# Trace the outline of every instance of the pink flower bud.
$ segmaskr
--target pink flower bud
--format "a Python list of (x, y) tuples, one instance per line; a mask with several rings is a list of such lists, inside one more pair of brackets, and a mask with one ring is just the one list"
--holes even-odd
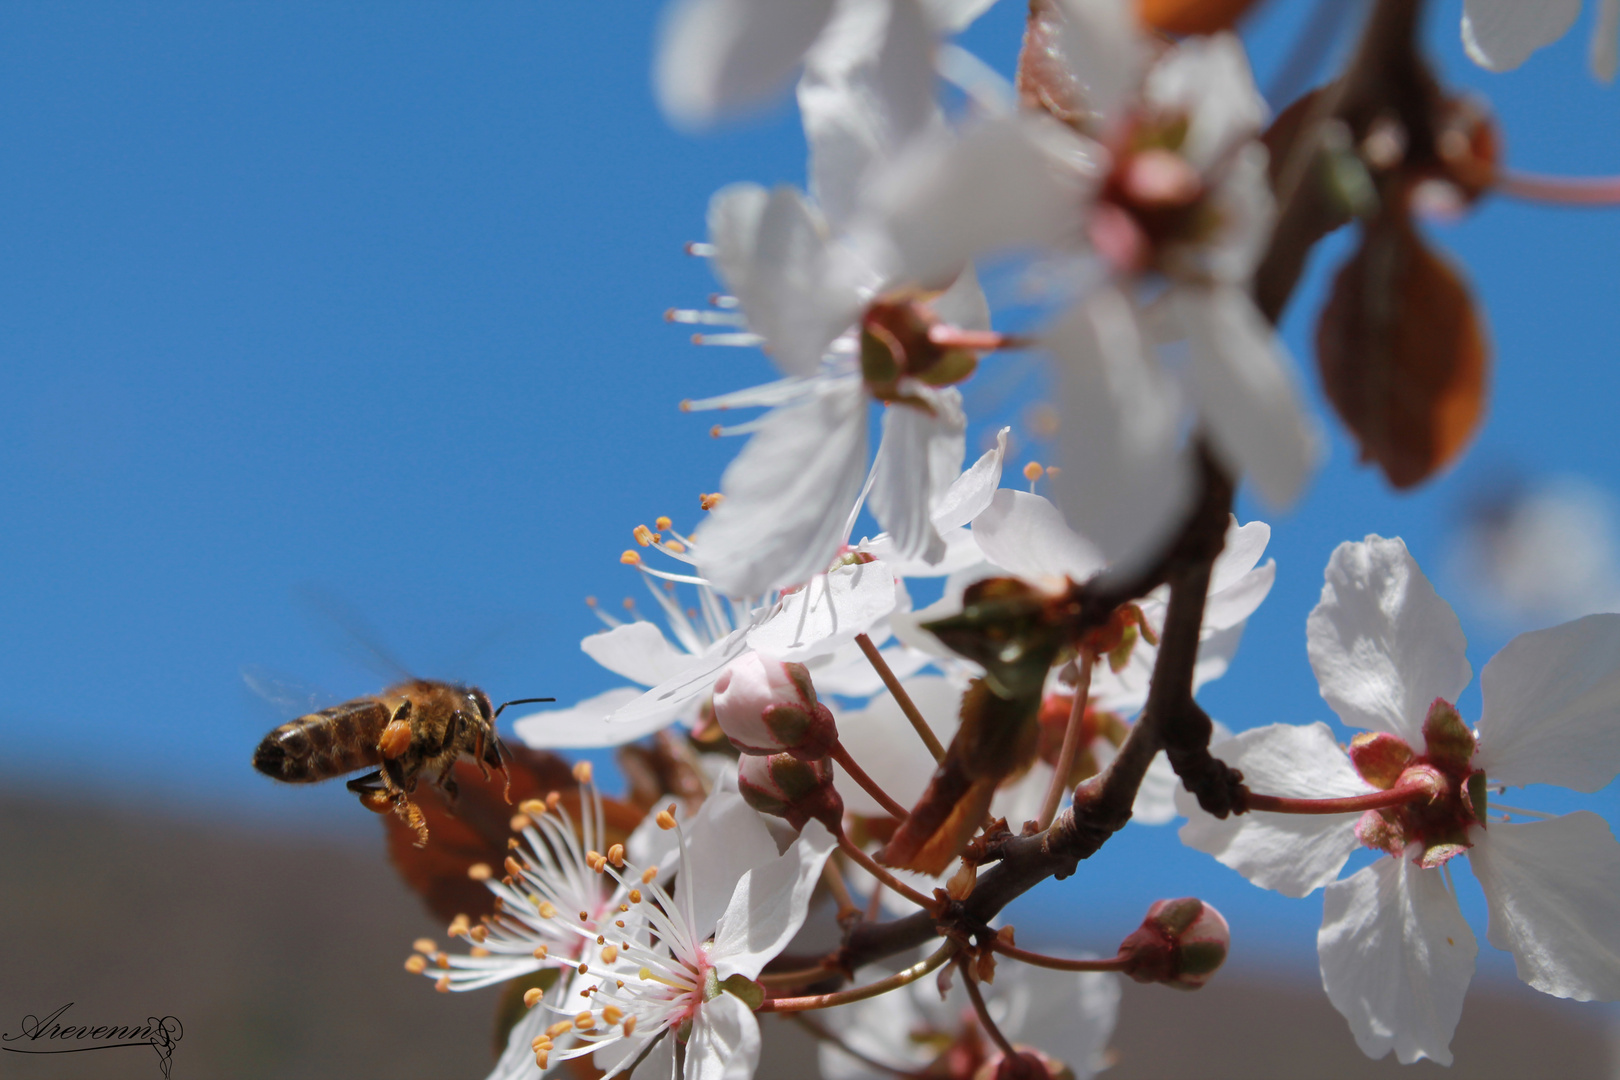
[(825, 757), (837, 742), (836, 726), (829, 710), (819, 703), (807, 669), (801, 664), (778, 661), (751, 651), (731, 663), (721, 673), (714, 686), (713, 707), (717, 723), (736, 748), (746, 755), (768, 755), (786, 752), (807, 761)]
[(834, 834), (840, 832), (843, 813), (843, 803), (834, 786), (832, 764), (826, 759), (804, 761), (789, 753), (770, 755), (744, 755), (739, 763), (738, 786), (745, 801), (761, 813), (784, 818), (797, 830), (810, 820), (819, 820)]
[(1180, 989), (1194, 990), (1205, 984), (1225, 960), (1230, 945), (1230, 930), (1225, 920), (1216, 909), (1195, 898), (1157, 901), (1150, 909), (1141, 926), (1121, 943), (1120, 952), (1127, 962), (1124, 971), (1138, 982), (1157, 982)]

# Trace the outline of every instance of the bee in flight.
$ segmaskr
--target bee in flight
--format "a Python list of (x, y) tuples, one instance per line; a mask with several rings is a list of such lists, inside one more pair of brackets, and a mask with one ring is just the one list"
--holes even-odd
[(378, 768), (346, 783), (366, 807), (377, 812), (394, 812), (418, 833), (417, 847), (425, 846), (428, 834), (423, 815), (411, 798), (422, 774), (437, 771), (436, 785), (451, 802), (458, 791), (451, 769), (463, 753), (477, 761), (487, 781), (490, 767), (506, 774), (505, 759), (511, 756), (496, 733), (495, 720), (508, 705), (554, 701), (550, 698), (521, 699), (493, 708), (489, 697), (479, 688), (415, 678), (388, 687), (376, 695), (359, 698), (293, 719), (270, 732), (257, 747), (252, 762), (258, 771), (277, 780), (293, 783), (319, 782), (374, 765)]

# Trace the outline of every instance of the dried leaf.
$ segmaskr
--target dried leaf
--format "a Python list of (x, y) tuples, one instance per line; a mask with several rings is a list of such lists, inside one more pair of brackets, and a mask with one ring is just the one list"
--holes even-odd
[[(458, 761), (453, 775), (460, 789), (453, 810), (427, 782), (418, 787), (414, 799), (424, 814), (431, 838), (426, 847), (415, 848), (416, 833), (394, 815), (384, 815), (390, 860), (406, 884), (419, 895), (435, 917), (447, 923), (458, 914), (467, 914), (475, 923), (479, 916), (493, 912), (493, 896), (483, 884), (467, 876), (470, 868), (479, 862), (493, 868), (497, 876), (508, 853), (507, 841), (512, 835), (510, 824), (522, 801), (558, 791), (578, 821), (578, 787), (567, 761), (557, 755), (507, 743), (513, 758), (506, 764), (511, 777), (511, 803), (503, 797), (504, 783), (498, 773), (484, 781), (476, 762)], [(604, 799), (604, 816), (612, 839), (622, 839), (640, 822), (641, 811), (614, 800)]]
[(1137, 0), (1137, 11), (1143, 23), (1152, 28), (1175, 35), (1208, 34), (1232, 28), (1256, 0)]
[(1456, 271), (1426, 246), (1402, 210), (1387, 209), (1365, 227), (1360, 247), (1339, 272), (1317, 328), (1317, 354), (1326, 394), (1340, 417), (1360, 441), (1362, 461), (1376, 461), (1395, 488), (1408, 488), (1424, 480), (1453, 460), (1473, 435), (1483, 415), (1487, 380), (1487, 351), (1484, 332), (1468, 290)]

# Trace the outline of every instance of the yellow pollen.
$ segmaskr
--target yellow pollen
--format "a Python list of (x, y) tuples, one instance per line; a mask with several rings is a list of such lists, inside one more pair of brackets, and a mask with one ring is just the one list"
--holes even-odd
[(425, 957), (419, 954), (412, 954), (405, 962), (404, 966), (407, 971), (412, 974), (422, 974), (426, 969), (427, 965), (427, 961)]
[(580, 761), (573, 766), (572, 774), (577, 782), (583, 784), (590, 783), (593, 776), (593, 769), (590, 761)]
[(520, 810), (526, 814), (535, 815), (540, 815), (545, 813), (547, 809), (546, 805), (542, 800), (531, 798), (523, 801), (520, 805)]
[(538, 913), (542, 918), (549, 919), (555, 917), (556, 913), (556, 909), (554, 905), (548, 901), (542, 901), (538, 906)]
[(470, 865), (467, 871), (467, 875), (471, 880), (478, 881), (488, 881), (493, 875), (492, 868), (486, 863), (480, 862)]
[(532, 1008), (540, 1001), (543, 996), (543, 992), (537, 987), (532, 987), (525, 991), (523, 998), (524, 1004), (527, 1008)]
[(525, 815), (520, 813), (512, 816), (508, 823), (512, 832), (521, 832), (532, 824), (530, 818)]
[(620, 562), (625, 565), (639, 565), (641, 561), (641, 557), (636, 551), (626, 549), (620, 556)]
[(564, 1020), (552, 1024), (546, 1030), (546, 1037), (553, 1039), (570, 1030), (574, 1026), (572, 1021)]
[(624, 1018), (624, 1014), (623, 1010), (616, 1006), (611, 1004), (604, 1007), (602, 1016), (602, 1020), (609, 1026), (615, 1026), (621, 1022)]
[(536, 947), (533, 951), (533, 956), (537, 959), (545, 959), (548, 954), (548, 946), (543, 944)]
[(625, 927), (625, 922), (622, 920), (615, 920), (615, 926), (621, 929)]
[(491, 954), (490, 949), (474, 946), (469, 951), (469, 955), (475, 958), (488, 958)]
[(515, 858), (508, 856), (505, 861), (504, 865), (508, 874), (515, 878), (522, 876), (523, 872), (523, 866)]
[(435, 989), (441, 993), (448, 993), (450, 990), (450, 980), (448, 976), (442, 976), (435, 982)]
[(469, 934), (470, 938), (474, 941), (481, 944), (487, 939), (488, 931), (487, 927), (481, 925), (470, 929)]
[(619, 949), (612, 945), (605, 945), (601, 951), (601, 957), (604, 964), (611, 964), (615, 962), (619, 953)]
[(622, 868), (625, 863), (625, 850), (623, 844), (614, 843), (609, 849), (607, 855), (608, 861), (616, 868)]
[(724, 500), (724, 495), (721, 493), (700, 494), (700, 505), (703, 510), (710, 511)]
[(634, 537), (640, 546), (645, 547), (650, 546), (660, 538), (644, 525), (637, 525), (633, 531)]
[(637, 1018), (634, 1014), (626, 1018), (623, 1023), (623, 1031), (625, 1038), (632, 1035), (636, 1026)]
[(686, 546), (675, 539), (667, 542), (664, 546), (667, 551), (678, 554), (686, 552)]
[(438, 951), (436, 942), (432, 939), (424, 937), (416, 939), (413, 943), (412, 947), (414, 951), (426, 954), (431, 954)]
[(599, 934), (596, 939), (596, 944), (601, 945), (605, 944), (605, 937)]
[(654, 527), (660, 531), (669, 530), (673, 523), (671, 518), (662, 515), (655, 519)]
[(578, 914), (579, 918), (582, 923), (587, 922), (589, 917), (588, 912), (581, 910)]
[(642, 900), (642, 895), (640, 890), (632, 889), (628, 895), (630, 902), (634, 904), (639, 904)]
[(588, 963), (584, 962), (579, 963), (577, 970), (580, 975), (587, 974), (589, 969)]
[(1032, 461), (1025, 465), (1022, 471), (1026, 480), (1033, 482), (1041, 478), (1046, 471), (1040, 463)]

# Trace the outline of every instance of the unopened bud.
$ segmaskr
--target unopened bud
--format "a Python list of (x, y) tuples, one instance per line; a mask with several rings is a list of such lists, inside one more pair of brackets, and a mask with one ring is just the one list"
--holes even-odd
[(997, 1055), (983, 1065), (974, 1075), (974, 1080), (1073, 1080), (1074, 1073), (1063, 1063), (1034, 1048), (1026, 1047), (1015, 1047), (1017, 1053), (1013, 1055)]
[(1138, 982), (1157, 982), (1180, 989), (1197, 989), (1206, 983), (1225, 960), (1230, 945), (1230, 930), (1225, 920), (1215, 908), (1195, 898), (1157, 901), (1150, 909), (1141, 926), (1121, 943), (1120, 953), (1127, 961), (1124, 971)]
[(714, 685), (713, 706), (716, 720), (731, 742), (745, 755), (769, 755), (785, 752), (806, 760), (823, 759), (837, 742), (837, 731), (831, 712), (819, 702), (807, 669), (802, 664), (778, 661), (751, 651), (729, 664)]
[(738, 784), (744, 800), (761, 813), (784, 818), (797, 830), (811, 819), (820, 821), (835, 835), (841, 827), (843, 803), (834, 786), (832, 765), (825, 758), (812, 761), (801, 760), (789, 752), (768, 756), (744, 755), (739, 763)]

